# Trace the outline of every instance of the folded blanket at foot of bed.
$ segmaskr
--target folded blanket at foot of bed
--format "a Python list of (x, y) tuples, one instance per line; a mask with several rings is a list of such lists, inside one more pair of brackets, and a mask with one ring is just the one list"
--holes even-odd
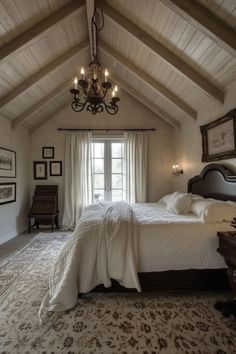
[(64, 311), (71, 308), (76, 305), (79, 293), (85, 293), (90, 291), (100, 283), (107, 287), (111, 286), (111, 278), (118, 281), (121, 285), (130, 288), (135, 288), (140, 292), (140, 287), (136, 267), (138, 241), (137, 240), (137, 225), (132, 208), (126, 202), (118, 202), (110, 204), (100, 203), (89, 205), (84, 211), (80, 219), (71, 239), (66, 243), (56, 260), (51, 270), (49, 282), (49, 290), (42, 303), (40, 312), (44, 309), (51, 311)]

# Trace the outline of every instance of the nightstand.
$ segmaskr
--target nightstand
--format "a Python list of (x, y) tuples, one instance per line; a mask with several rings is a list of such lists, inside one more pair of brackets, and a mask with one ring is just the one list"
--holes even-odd
[(217, 235), (219, 238), (219, 248), (216, 250), (223, 256), (228, 267), (227, 273), (229, 282), (231, 287), (234, 299), (230, 301), (224, 302), (217, 302), (215, 305), (216, 309), (222, 311), (223, 315), (229, 317), (232, 313), (236, 318), (236, 232), (218, 232)]

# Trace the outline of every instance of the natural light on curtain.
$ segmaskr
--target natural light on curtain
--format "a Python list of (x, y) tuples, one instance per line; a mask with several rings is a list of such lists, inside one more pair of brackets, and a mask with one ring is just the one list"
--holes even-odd
[(91, 157), (91, 132), (84, 132), (68, 132), (66, 137), (65, 160), (65, 180), (64, 203), (64, 211), (62, 223), (64, 229), (74, 229), (84, 207), (92, 202), (92, 180)]
[(129, 131), (124, 133), (124, 148), (125, 164), (126, 186), (126, 202), (131, 203), (146, 202), (147, 184), (147, 158), (148, 140), (148, 136), (147, 132), (133, 132)]

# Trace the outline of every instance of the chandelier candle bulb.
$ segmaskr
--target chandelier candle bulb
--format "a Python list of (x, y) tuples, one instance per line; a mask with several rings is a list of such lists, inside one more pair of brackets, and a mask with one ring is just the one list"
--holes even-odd
[(113, 89), (112, 93), (112, 97), (115, 97), (115, 91)]
[(78, 88), (78, 80), (76, 76), (74, 80), (75, 89), (77, 90)]
[(105, 82), (107, 82), (107, 80), (108, 74), (109, 74), (107, 69), (105, 69)]
[(81, 77), (83, 81), (84, 79), (84, 74), (85, 72), (83, 66), (81, 69)]
[(118, 90), (118, 88), (116, 84), (114, 90), (116, 93)]

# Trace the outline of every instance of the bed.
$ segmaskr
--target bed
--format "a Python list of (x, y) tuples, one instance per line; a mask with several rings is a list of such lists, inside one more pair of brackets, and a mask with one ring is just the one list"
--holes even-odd
[[(139, 266), (139, 278), (142, 291), (178, 291), (209, 290), (222, 290), (229, 289), (229, 284), (227, 278), (227, 268), (223, 259), (217, 252), (218, 242), (217, 231), (224, 231), (233, 230), (229, 224), (210, 224), (206, 226), (199, 223), (192, 225), (186, 223), (183, 230), (182, 225), (159, 225), (159, 235), (163, 229), (163, 239), (162, 249), (157, 252), (152, 245), (155, 244), (155, 230), (158, 225), (148, 225), (154, 230), (148, 234), (151, 242), (143, 243), (138, 247), (141, 251), (141, 262)], [(188, 193), (200, 195), (206, 198), (212, 198), (224, 201), (230, 200), (236, 203), (236, 177), (230, 169), (218, 164), (209, 164), (202, 170), (200, 174), (190, 179), (188, 183)], [(125, 288), (120, 286), (117, 282), (113, 281), (112, 287), (108, 289), (101, 285), (95, 288), (93, 292), (128, 291)], [(182, 253), (176, 254), (175, 249), (175, 245), (178, 240), (186, 243)], [(201, 242), (203, 252), (200, 254), (195, 252), (200, 246), (195, 244)], [(158, 255), (162, 255), (161, 259), (157, 262), (152, 260)], [(169, 229), (170, 235), (167, 241), (165, 228)], [(141, 238), (145, 238), (144, 233), (141, 232)], [(175, 234), (174, 240), (171, 236)], [(142, 261), (144, 258), (147, 262)], [(166, 257), (168, 263), (165, 262)], [(181, 258), (183, 261), (181, 265)]]
[[(142, 291), (184, 291), (198, 289), (212, 290), (227, 289), (228, 285), (226, 271), (226, 266), (223, 259), (216, 251), (218, 244), (217, 231), (233, 230), (229, 223), (211, 224), (205, 225), (194, 215), (183, 215), (175, 216), (172, 223), (170, 219), (174, 217), (166, 211), (162, 203), (132, 205), (132, 209), (138, 222), (138, 233), (132, 229), (131, 233), (138, 234), (138, 257), (135, 275), (138, 283), (135, 287), (139, 290), (139, 283)], [(66, 251), (62, 251), (62, 261), (59, 268), (54, 267), (53, 275), (50, 279), (50, 291), (45, 297), (41, 308), (58, 311), (62, 308), (67, 309), (71, 307), (71, 303), (75, 304), (76, 287), (74, 283), (78, 281), (77, 267), (80, 267), (80, 274), (85, 274), (89, 268), (94, 266), (98, 252), (94, 249), (92, 255), (86, 252), (93, 247), (93, 243), (97, 242), (97, 238), (94, 234), (99, 221), (99, 206), (97, 206), (98, 214), (94, 212), (93, 207), (87, 210), (86, 215), (93, 212), (94, 226), (92, 233), (93, 240), (88, 244), (84, 244), (84, 238), (80, 240), (80, 246), (75, 246), (69, 262), (66, 257)], [(204, 168), (199, 175), (189, 180), (188, 187), (188, 192), (208, 198), (236, 202), (236, 178), (229, 169), (217, 164), (210, 164)], [(111, 285), (106, 279), (102, 282), (106, 287), (100, 285), (93, 288), (91, 281), (88, 288), (95, 292), (128, 291), (113, 280)], [(119, 246), (116, 242), (117, 251), (112, 250), (112, 262), (119, 262), (118, 251)], [(90, 221), (81, 222), (79, 229), (87, 228)], [(106, 251), (102, 250), (102, 255), (106, 258)], [(52, 282), (56, 284), (52, 292)], [(71, 293), (69, 289), (73, 289), (73, 300)], [(126, 248), (130, 248), (131, 244), (127, 243)], [(76, 259), (76, 266), (67, 263), (75, 263)], [(64, 306), (59, 300), (65, 301)], [(129, 208), (124, 212), (129, 213)], [(123, 237), (122, 231), (119, 237)], [(83, 244), (83, 252), (80, 251)], [(113, 268), (112, 274), (116, 274)], [(98, 283), (96, 278), (94, 285)], [(161, 218), (156, 216), (162, 214)], [(126, 286), (125, 280), (122, 284)], [(131, 267), (127, 262), (127, 267)], [(64, 273), (60, 273), (62, 268)]]

